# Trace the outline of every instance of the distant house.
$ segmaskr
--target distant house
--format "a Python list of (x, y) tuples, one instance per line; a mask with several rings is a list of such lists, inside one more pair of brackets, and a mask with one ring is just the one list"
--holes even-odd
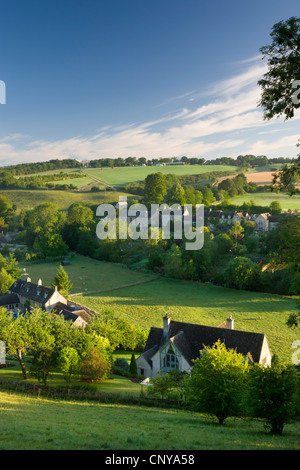
[(265, 213), (261, 214), (252, 216), (252, 220), (256, 223), (256, 227), (258, 231), (263, 232), (267, 232), (277, 227), (278, 221), (287, 216), (283, 215), (273, 216), (269, 213)]
[(213, 219), (217, 219), (218, 222), (223, 223), (231, 224), (235, 222), (236, 221), (240, 223), (244, 220), (249, 220), (250, 218), (249, 214), (244, 212), (230, 211), (214, 210), (210, 209), (204, 211), (204, 216), (208, 223), (214, 222), (213, 221)]
[[(47, 311), (52, 309), (60, 302), (66, 304), (67, 300), (59, 293), (56, 286), (52, 288), (46, 287), (42, 285), (42, 281), (40, 278), (37, 284), (31, 282), (31, 278), (25, 280), (18, 278), (9, 289), (9, 294), (16, 296), (15, 299), (18, 298), (19, 302), (19, 306), (20, 310), (24, 310), (28, 307), (38, 307), (42, 308)], [(0, 296), (0, 299), (4, 296)]]
[(195, 324), (173, 321), (166, 315), (163, 320), (163, 328), (151, 327), (143, 353), (137, 359), (138, 373), (147, 377), (155, 377), (159, 372), (166, 373), (174, 369), (189, 372), (193, 366), (193, 360), (199, 357), (199, 352), (206, 347), (210, 347), (220, 339), (225, 344), (228, 349), (234, 349), (245, 356), (245, 360), (255, 363), (259, 363), (266, 366), (271, 364), (271, 355), (265, 334), (243, 331), (234, 329), (234, 320), (230, 317), (223, 323), (217, 327), (213, 327)]
[(257, 228), (257, 230), (261, 232), (265, 232), (269, 230), (269, 220), (270, 214), (268, 213), (262, 213), (255, 217), (254, 221), (255, 221)]
[(17, 294), (3, 294), (5, 295), (0, 295), (0, 308), (5, 308), (12, 313), (16, 313), (20, 308), (20, 302), (19, 298)]
[(88, 312), (83, 306), (79, 307), (76, 305), (70, 303), (66, 304), (59, 302), (54, 309), (54, 313), (58, 315), (62, 315), (66, 321), (72, 322), (73, 326), (80, 326), (84, 328), (91, 320), (91, 316)]

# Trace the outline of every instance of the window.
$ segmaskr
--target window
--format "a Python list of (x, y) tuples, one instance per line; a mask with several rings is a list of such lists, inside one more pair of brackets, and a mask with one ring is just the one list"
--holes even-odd
[(162, 351), (161, 356), (161, 366), (163, 370), (167, 371), (175, 369), (179, 369), (179, 354), (175, 352), (175, 351), (171, 343), (169, 343), (169, 345)]

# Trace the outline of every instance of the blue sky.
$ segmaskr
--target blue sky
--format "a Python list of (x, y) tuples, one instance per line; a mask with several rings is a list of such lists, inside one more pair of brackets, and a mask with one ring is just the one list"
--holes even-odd
[(263, 121), (263, 110), (256, 106), (261, 95), (257, 83), (267, 68), (259, 51), (260, 47), (270, 43), (271, 28), (277, 22), (299, 14), (299, 0), (252, 0), (248, 2), (239, 0), (86, 0), (2, 0), (0, 34), (1, 41), (0, 78), (6, 84), (6, 104), (0, 104), (0, 165), (33, 161), (44, 161), (54, 158), (70, 158), (87, 159), (131, 156), (152, 158), (163, 157), (197, 156), (209, 159), (225, 156), (235, 157), (240, 154), (252, 153), (258, 155), (295, 157), (297, 153), (296, 143), (299, 136), (299, 112), (292, 121), (285, 122), (281, 119)]

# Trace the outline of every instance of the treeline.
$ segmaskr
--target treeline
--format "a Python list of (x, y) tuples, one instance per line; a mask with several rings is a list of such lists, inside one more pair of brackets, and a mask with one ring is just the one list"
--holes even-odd
[(70, 168), (81, 168), (87, 166), (91, 168), (95, 168), (104, 167), (108, 168), (130, 166), (138, 166), (145, 165), (149, 166), (157, 164), (172, 163), (180, 162), (189, 165), (224, 165), (237, 166), (241, 168), (250, 167), (259, 167), (271, 164), (284, 164), (291, 163), (297, 159), (283, 157), (273, 158), (269, 158), (266, 156), (256, 156), (251, 154), (249, 155), (240, 155), (235, 158), (229, 157), (221, 157), (214, 159), (208, 159), (201, 157), (191, 157), (183, 156), (179, 159), (174, 157), (154, 158), (148, 158), (142, 157), (138, 158), (134, 157), (120, 158), (122, 157), (110, 158), (100, 158), (81, 162), (75, 159), (55, 159), (44, 162), (23, 163), (21, 164), (5, 166), (3, 169), (16, 176), (44, 172), (51, 170), (60, 170)]
[(265, 166), (271, 164), (284, 164), (291, 163), (297, 159), (281, 157), (275, 158), (269, 158), (266, 156), (257, 156), (250, 154), (247, 155), (239, 155), (236, 159), (229, 157), (223, 157), (212, 160), (206, 161), (205, 164), (210, 165), (235, 165), (242, 168), (245, 167), (260, 167)]
[(74, 179), (82, 177), (79, 173), (67, 173), (61, 172), (56, 174), (44, 175), (38, 175), (15, 178), (13, 174), (8, 171), (0, 171), (0, 189), (36, 189), (43, 188), (63, 190), (66, 189), (76, 189), (76, 186), (69, 183), (61, 184), (55, 184), (54, 181), (58, 181)]
[(60, 170), (68, 168), (81, 168), (81, 163), (74, 159), (64, 159), (60, 160), (56, 159), (54, 160), (50, 160), (46, 162), (40, 162), (24, 163), (15, 165), (5, 166), (4, 169), (5, 171), (9, 171), (11, 174), (16, 176), (21, 175), (37, 173), (53, 170)]
[[(220, 171), (207, 172), (196, 175), (181, 175), (167, 174), (165, 177), (166, 184), (170, 186), (172, 184), (178, 183), (182, 185), (189, 185), (196, 186), (197, 184), (204, 183), (210, 184), (216, 182), (218, 177), (223, 177), (230, 176), (234, 174), (232, 171), (224, 171), (220, 170)], [(129, 183), (119, 188), (119, 189), (128, 193), (141, 196), (144, 195), (146, 179), (143, 181)]]
[(182, 206), (185, 204), (203, 204), (209, 207), (213, 202), (226, 200), (237, 195), (255, 192), (262, 189), (255, 183), (248, 183), (245, 175), (241, 173), (234, 177), (223, 180), (218, 185), (213, 184), (219, 175), (225, 175), (221, 172), (212, 172), (199, 175), (179, 176), (172, 174), (164, 175), (160, 172), (148, 175), (144, 182), (127, 185), (125, 189), (135, 194), (141, 195), (146, 204), (157, 204), (166, 203), (170, 205), (177, 203)]

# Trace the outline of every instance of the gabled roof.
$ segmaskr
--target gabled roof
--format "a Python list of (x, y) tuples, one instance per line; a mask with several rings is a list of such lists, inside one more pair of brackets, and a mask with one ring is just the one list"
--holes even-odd
[(55, 291), (55, 288), (51, 288), (47, 287), (24, 280), (19, 278), (14, 283), (9, 290), (10, 293), (17, 294), (21, 296), (31, 300), (39, 303), (44, 304), (51, 298)]
[(75, 322), (78, 318), (79, 317), (87, 323), (91, 321), (91, 316), (83, 309), (79, 309), (75, 307), (75, 308), (70, 305), (68, 305), (64, 304), (60, 302), (56, 305), (55, 309), (55, 313), (58, 315), (62, 315), (66, 321), (70, 321)]
[(154, 352), (158, 351), (161, 347), (169, 341), (171, 341), (183, 355), (188, 362), (193, 366), (193, 360), (199, 357), (199, 351), (207, 347), (213, 346), (219, 339), (225, 344), (228, 349), (234, 349), (245, 356), (250, 354), (254, 362), (259, 362), (263, 343), (265, 335), (260, 333), (256, 333), (238, 330), (224, 328), (222, 323), (220, 327), (216, 327), (180, 322), (171, 320), (169, 327), (168, 335), (164, 336), (162, 328), (151, 328), (149, 334), (143, 353), (143, 357), (147, 357), (149, 362), (150, 358), (148, 353), (150, 349)]

